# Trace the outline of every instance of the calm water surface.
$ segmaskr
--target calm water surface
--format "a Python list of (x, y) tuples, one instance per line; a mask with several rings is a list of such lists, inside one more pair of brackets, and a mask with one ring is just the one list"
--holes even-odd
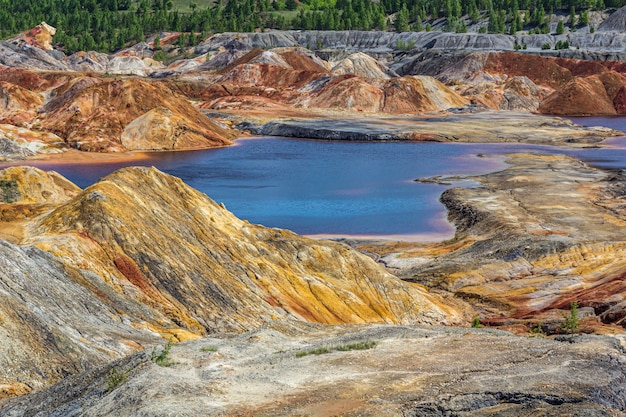
[[(446, 211), (437, 200), (446, 187), (439, 185), (416, 183), (414, 178), (438, 175), (487, 173), (504, 167), (502, 154), (516, 152), (565, 153), (563, 149), (543, 146), (499, 144), (385, 143), (336, 142), (275, 138), (256, 138), (237, 141), (237, 146), (213, 150), (169, 153), (154, 153), (148, 161), (131, 164), (152, 165), (177, 177), (221, 203), (241, 218), (268, 226), (286, 228), (308, 235), (355, 236), (385, 236), (411, 240), (444, 238), (453, 234), (453, 230), (446, 220)], [(44, 169), (54, 169), (84, 188), (105, 175), (129, 163), (108, 163), (97, 166), (73, 164), (39, 165)], [(626, 141), (613, 141), (614, 148), (566, 152), (602, 167), (626, 168)], [(607, 125), (606, 119), (615, 124), (610, 127), (626, 130), (626, 118), (593, 118), (575, 122), (594, 125)]]

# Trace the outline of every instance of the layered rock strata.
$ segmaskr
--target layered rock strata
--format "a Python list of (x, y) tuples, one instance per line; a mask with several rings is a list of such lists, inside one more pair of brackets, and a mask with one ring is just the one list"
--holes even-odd
[(458, 227), (454, 240), (416, 249), (400, 250), (404, 254), (383, 257), (388, 266), (398, 268), (395, 273), (407, 280), (446, 290), (469, 301), (482, 311), (481, 317), (485, 323), (509, 325), (519, 323), (533, 327), (542, 324), (545, 331), (558, 332), (564, 316), (568, 315), (571, 302), (577, 302), (586, 321), (586, 332), (607, 325), (626, 326), (626, 287), (622, 284), (626, 266), (623, 255), (626, 212), (622, 203), (625, 180), (621, 174), (592, 168), (572, 158), (563, 156), (513, 155), (507, 160), (512, 166), (500, 172), (472, 178), (480, 183), (479, 187), (450, 189), (442, 195), (441, 200), (449, 211), (449, 219)]
[(247, 117), (235, 117), (234, 122), (239, 129), (260, 135), (310, 138), (330, 140), (383, 141), (387, 140), (400, 141), (410, 140), (420, 141), (495, 143), (514, 142), (574, 147), (598, 146), (604, 139), (620, 135), (618, 131), (600, 127), (587, 128), (574, 125), (570, 120), (534, 115), (524, 112), (513, 112), (484, 111), (479, 109), (474, 113), (469, 113), (466, 108), (457, 113), (421, 115), (393, 116), (380, 116), (376, 117), (352, 115), (339, 115), (331, 117), (312, 112), (306, 115), (302, 113), (294, 115), (300, 117), (275, 118), (262, 113), (258, 109), (251, 111)]
[[(10, 351), (0, 358), (0, 383), (6, 397), (51, 384), (66, 376), (150, 345), (163, 336), (183, 340), (218, 332), (248, 330), (278, 318), (325, 323), (397, 323), (452, 324), (468, 321), (472, 310), (464, 303), (445, 300), (420, 286), (398, 280), (367, 257), (340, 243), (309, 240), (284, 230), (268, 229), (238, 219), (223, 207), (178, 180), (153, 168), (128, 168), (112, 174), (78, 194), (77, 188), (57, 175), (31, 169), (15, 168), (3, 172), (2, 195), (16, 201), (0, 205), (2, 212), (20, 211), (20, 217), (0, 220), (0, 232), (11, 234), (19, 246), (0, 240), (0, 267), (2, 331), (0, 337)], [(42, 194), (42, 184), (49, 184), (50, 193)]]

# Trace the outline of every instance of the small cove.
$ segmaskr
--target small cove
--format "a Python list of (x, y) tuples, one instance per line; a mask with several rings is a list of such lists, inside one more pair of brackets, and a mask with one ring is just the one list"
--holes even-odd
[[(440, 240), (453, 236), (454, 228), (447, 222), (445, 209), (437, 199), (448, 186), (413, 182), (415, 178), (443, 175), (473, 175), (491, 172), (506, 167), (503, 155), (515, 152), (566, 153), (600, 167), (611, 168), (626, 168), (626, 140), (620, 139), (611, 141), (610, 148), (574, 150), (545, 146), (514, 144), (464, 144), (401, 142), (345, 142), (263, 137), (238, 140), (236, 146), (211, 150), (187, 152), (152, 153), (143, 161), (97, 164), (69, 164), (28, 161), (28, 165), (55, 170), (81, 187), (87, 187), (114, 170), (131, 165), (151, 165), (180, 178), (191, 186), (205, 193), (241, 218), (267, 226), (290, 229), (300, 234), (331, 237), (383, 237), (402, 240)], [(606, 125), (603, 120), (610, 119), (613, 128), (626, 129), (626, 118), (611, 118), (575, 119), (577, 123), (589, 125)]]

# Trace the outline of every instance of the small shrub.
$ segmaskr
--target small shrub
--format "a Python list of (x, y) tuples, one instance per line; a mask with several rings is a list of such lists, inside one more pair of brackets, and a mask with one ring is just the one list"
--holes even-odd
[(551, 49), (551, 47), (549, 43), (544, 43), (541, 48), (543, 50), (547, 50)]
[(8, 203), (12, 203), (18, 200), (20, 194), (16, 180), (6, 180), (2, 179), (4, 180), (0, 180), (0, 202)]
[(561, 325), (561, 329), (567, 333), (572, 334), (578, 332), (580, 328), (579, 324), (578, 309), (578, 303), (574, 301), (574, 302), (570, 303), (570, 316), (564, 316), (564, 321)]
[(153, 56), (153, 58), (154, 60), (162, 62), (163, 61), (167, 58), (167, 54), (164, 51), (160, 50), (156, 52), (155, 52)]
[(544, 337), (545, 335), (545, 333), (542, 327), (542, 326), (541, 322), (537, 327), (531, 329), (530, 334), (531, 337)]
[(155, 363), (160, 366), (169, 366), (175, 364), (175, 362), (170, 361), (168, 357), (173, 343), (173, 339), (171, 336), (167, 343), (162, 347), (161, 352), (157, 355), (157, 349), (158, 348), (154, 347), (151, 355), (151, 360)]
[(407, 49), (407, 45), (406, 42), (400, 39), (399, 38), (396, 42), (396, 49), (399, 50), (405, 50)]
[(105, 377), (106, 389), (107, 393), (111, 391), (121, 384), (127, 381), (127, 370), (121, 370), (114, 366), (110, 371)]
[(479, 317), (475, 317), (472, 322), (471, 327), (474, 328), (481, 328), (483, 327), (480, 321)]

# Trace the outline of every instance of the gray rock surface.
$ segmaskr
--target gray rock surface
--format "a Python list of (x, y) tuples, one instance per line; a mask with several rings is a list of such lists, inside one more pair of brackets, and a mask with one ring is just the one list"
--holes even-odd
[(35, 152), (25, 147), (21, 146), (15, 142), (3, 136), (0, 136), (0, 161), (5, 161), (24, 160), (35, 155)]
[(461, 34), (445, 32), (405, 32), (401, 33), (373, 31), (274, 31), (261, 33), (224, 33), (213, 36), (201, 43), (195, 50), (196, 54), (203, 54), (210, 51), (216, 51), (221, 47), (231, 50), (247, 50), (255, 48), (267, 49), (276, 47), (301, 46), (316, 50), (337, 50), (358, 51), (370, 54), (381, 54), (399, 50), (398, 46), (403, 44), (418, 50), (437, 49), (475, 51), (514, 51), (516, 46), (526, 46), (526, 51), (541, 52), (543, 44), (548, 44), (553, 48), (557, 41), (569, 41), (572, 49), (618, 53), (623, 52), (626, 45), (626, 33), (616, 31), (589, 33), (584, 31), (572, 32), (562, 35), (539, 34), (535, 35), (516, 35), (465, 33)]
[(16, 67), (44, 70), (66, 70), (69, 68), (53, 54), (48, 51), (26, 45), (20, 46), (7, 41), (0, 41), (0, 64)]
[[(494, 330), (380, 325), (328, 326), (299, 323), (272, 322), (250, 333), (228, 334), (174, 345), (167, 358), (173, 364), (163, 367), (151, 362), (148, 352), (140, 353), (94, 371), (71, 377), (52, 387), (5, 403), (0, 412), (1, 417), (16, 416), (213, 416), (434, 416), (605, 416), (618, 417), (626, 415), (626, 354), (619, 339), (606, 336), (566, 336), (558, 339), (519, 337)], [(348, 346), (368, 341), (377, 343), (370, 350), (351, 350)], [(114, 371), (124, 375), (117, 385), (111, 383)]]
[(598, 30), (599, 32), (609, 31), (626, 32), (626, 7), (622, 7), (609, 16), (606, 20), (599, 25)]
[(350, 115), (323, 118), (323, 122), (316, 118), (282, 118), (257, 120), (253, 118), (234, 120), (236, 128), (258, 135), (292, 137), (331, 140), (362, 141), (401, 141), (406, 140), (490, 143), (515, 142), (574, 147), (596, 144), (609, 137), (618, 136), (620, 132), (599, 128), (584, 128), (564, 119), (537, 115), (515, 111), (505, 112), (484, 110), (479, 107), (468, 106), (449, 110), (451, 114), (405, 115), (388, 115), (375, 117)]
[[(2, 322), (0, 329), (0, 345), (4, 347), (0, 356), (0, 390), (18, 390), (20, 383), (28, 390), (41, 387), (75, 373), (108, 362), (117, 357), (135, 352), (141, 344), (155, 344), (160, 338), (157, 334), (141, 327), (142, 318), (154, 317), (154, 312), (139, 303), (124, 299), (103, 283), (101, 278), (90, 272), (74, 270), (65, 266), (51, 254), (32, 247), (19, 247), (0, 239), (0, 315)], [(118, 308), (127, 308), (135, 313), (134, 319), (127, 315), (118, 313)]]

